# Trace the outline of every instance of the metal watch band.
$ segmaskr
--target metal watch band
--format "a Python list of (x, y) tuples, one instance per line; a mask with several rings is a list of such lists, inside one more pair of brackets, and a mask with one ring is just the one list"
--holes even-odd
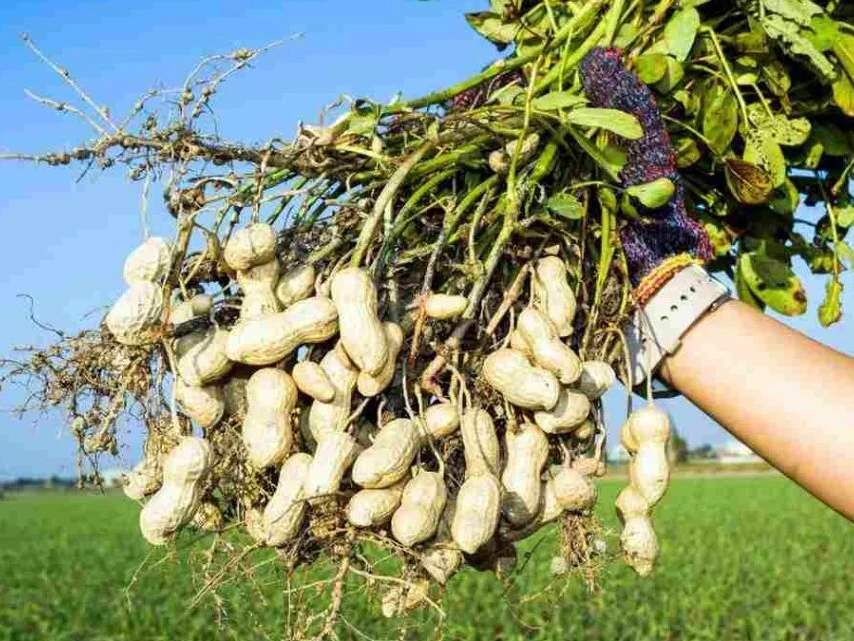
[(697, 265), (689, 265), (678, 272), (657, 291), (642, 309), (638, 310), (624, 329), (632, 368), (632, 385), (636, 386), (644, 381), (648, 375), (653, 376), (664, 358), (678, 350), (681, 339), (692, 325), (709, 310), (714, 309), (730, 297), (730, 291), (726, 286), (714, 278), (703, 268)]

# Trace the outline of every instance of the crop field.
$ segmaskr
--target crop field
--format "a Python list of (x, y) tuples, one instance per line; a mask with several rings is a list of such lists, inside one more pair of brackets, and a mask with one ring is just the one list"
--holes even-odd
[[(442, 629), (446, 639), (545, 639), (581, 641), (663, 640), (756, 641), (851, 641), (854, 637), (854, 532), (849, 524), (780, 477), (678, 478), (657, 512), (656, 525), (662, 543), (661, 561), (651, 580), (638, 579), (620, 563), (607, 564), (598, 577), (598, 589), (590, 594), (579, 576), (555, 582), (548, 569), (557, 538), (551, 531), (525, 541), (512, 586), (503, 585), (489, 575), (468, 570), (452, 578), (443, 604), (448, 622)], [(41, 494), (8, 495), (0, 504), (0, 640), (111, 640), (280, 639), (284, 633), (282, 571), (267, 551), (259, 551), (238, 568), (253, 567), (250, 579), (237, 568), (229, 577), (234, 580), (190, 607), (204, 579), (188, 565), (188, 556), (200, 557), (210, 545), (211, 537), (182, 537), (178, 554), (149, 549), (136, 531), (137, 507), (121, 495)], [(376, 602), (357, 601), (345, 608), (340, 638), (361, 638), (355, 628), (375, 639), (396, 638), (395, 626), (379, 617)], [(613, 530), (616, 524), (611, 508), (619, 483), (607, 480), (601, 484), (603, 525)], [(433, 638), (438, 634), (435, 613), (416, 617), (406, 638)], [(613, 551), (615, 538), (605, 537)], [(524, 594), (539, 596), (523, 602)]]

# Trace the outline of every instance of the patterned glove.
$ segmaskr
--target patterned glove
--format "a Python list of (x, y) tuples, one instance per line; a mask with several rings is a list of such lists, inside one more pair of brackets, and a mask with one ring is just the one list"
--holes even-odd
[(665, 176), (675, 184), (675, 191), (668, 203), (657, 209), (641, 208), (642, 220), (628, 219), (619, 231), (636, 297), (641, 306), (679, 270), (689, 264), (704, 264), (714, 254), (706, 231), (686, 213), (683, 184), (676, 169), (674, 153), (654, 96), (649, 88), (623, 66), (618, 49), (595, 48), (581, 62), (581, 78), (586, 94), (593, 106), (617, 109), (632, 114), (639, 120), (644, 132), (640, 139), (624, 141), (628, 158), (619, 176), (624, 187), (647, 183)]

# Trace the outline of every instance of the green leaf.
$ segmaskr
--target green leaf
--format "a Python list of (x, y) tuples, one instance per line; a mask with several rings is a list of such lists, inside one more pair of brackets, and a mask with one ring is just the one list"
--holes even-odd
[(775, 191), (773, 196), (769, 203), (770, 209), (778, 214), (786, 216), (792, 216), (796, 210), (800, 203), (800, 195), (797, 188), (791, 180), (787, 178), (782, 186)]
[(824, 154), (835, 157), (842, 157), (847, 156), (853, 152), (849, 137), (844, 130), (830, 123), (824, 122), (814, 122), (810, 139), (813, 144), (817, 143), (821, 145)]
[(737, 131), (739, 122), (738, 111), (738, 106), (735, 96), (727, 90), (718, 94), (704, 111), (702, 126), (703, 134), (709, 141), (710, 148), (718, 155), (723, 155), (729, 147)]
[(519, 28), (518, 23), (508, 22), (504, 22), (503, 18), (499, 14), (490, 12), (465, 13), (465, 18), (472, 28), (484, 37), (501, 48), (511, 43), (514, 39)]
[(824, 11), (820, 6), (808, 0), (760, 0), (764, 6), (766, 11), (771, 13), (775, 13), (802, 26), (810, 26), (812, 17), (823, 13)]
[(802, 315), (807, 310), (807, 297), (803, 286), (798, 278), (787, 264), (756, 252), (751, 252), (740, 255), (739, 264), (744, 281), (755, 296), (774, 310), (781, 314), (788, 316)]
[(728, 256), (732, 248), (732, 236), (728, 231), (725, 224), (721, 219), (707, 215), (698, 215), (697, 215), (708, 236), (714, 250), (716, 257)]
[(847, 264), (849, 269), (850, 268), (854, 267), (854, 250), (844, 241), (840, 241), (835, 244), (835, 252), (838, 259), (842, 262)]
[(834, 207), (835, 220), (837, 225), (846, 229), (854, 225), (854, 204), (848, 202)]
[(686, 60), (692, 48), (697, 31), (700, 25), (700, 15), (694, 7), (689, 7), (678, 11), (671, 17), (664, 29), (664, 39), (669, 53), (673, 55), (677, 60), (682, 61)]
[(731, 157), (725, 159), (725, 176), (728, 187), (739, 202), (749, 205), (756, 205), (763, 204), (769, 201), (772, 190), (771, 178), (767, 171), (747, 161)]
[(787, 176), (787, 164), (779, 144), (768, 134), (763, 130), (754, 129), (749, 131), (745, 137), (745, 148), (743, 158), (746, 161), (763, 168), (770, 174), (772, 187), (780, 187), (784, 182)]
[(682, 64), (673, 58), (668, 56), (666, 59), (667, 65), (667, 69), (662, 79), (655, 84), (655, 89), (662, 94), (670, 93), (681, 81), (684, 76), (684, 70)]
[(846, 116), (854, 117), (854, 85), (849, 77), (845, 74), (840, 74), (839, 78), (832, 84), (833, 101)]
[(357, 135), (366, 136), (371, 136), (376, 128), (378, 120), (377, 115), (371, 110), (365, 109), (363, 110), (354, 112), (350, 118), (350, 123), (348, 127), (349, 131)]
[(611, 166), (614, 173), (619, 173), (627, 162), (627, 152), (623, 147), (609, 142), (602, 150), (602, 154)]
[(626, 22), (621, 25), (614, 39), (613, 46), (620, 48), (625, 48), (634, 41), (638, 33), (638, 28), (630, 22)]
[(743, 271), (741, 268), (742, 263), (741, 259), (745, 256), (742, 254), (736, 264), (734, 278), (735, 287), (738, 298), (742, 301), (761, 311), (765, 310), (765, 303), (754, 295), (745, 279)]
[(686, 136), (677, 139), (674, 144), (674, 151), (676, 155), (676, 163), (678, 168), (682, 169), (690, 166), (696, 163), (701, 157), (701, 153), (694, 139)]
[(559, 92), (554, 92), (546, 94), (535, 99), (532, 103), (533, 108), (539, 110), (548, 111), (571, 107), (579, 104), (586, 103), (586, 99), (582, 96), (568, 91), (563, 91)]
[(818, 309), (818, 317), (822, 326), (827, 327), (839, 321), (842, 315), (842, 301), (843, 285), (838, 276), (834, 275), (827, 283), (825, 297)]
[(656, 53), (648, 53), (638, 57), (635, 61), (635, 72), (642, 82), (649, 85), (656, 83), (663, 79), (667, 71), (667, 55)]
[(656, 209), (661, 207), (668, 203), (675, 191), (675, 186), (673, 182), (667, 178), (663, 177), (651, 182), (627, 187), (626, 192), (631, 196), (638, 199), (645, 207), (652, 209)]
[(779, 60), (773, 60), (761, 66), (761, 74), (771, 92), (778, 96), (785, 96), (791, 88), (791, 80), (786, 67)]
[(841, 32), (832, 46), (834, 54), (839, 60), (850, 80), (854, 81), (854, 35), (846, 32)]
[(566, 115), (567, 121), (576, 125), (598, 127), (612, 132), (625, 138), (632, 140), (641, 138), (643, 134), (643, 129), (635, 116), (619, 110), (603, 108), (577, 108)]
[(522, 98), (526, 95), (526, 91), (519, 84), (510, 84), (500, 88), (490, 96), (490, 100), (493, 100), (502, 105), (509, 106), (516, 104)]
[(806, 33), (807, 37), (818, 50), (824, 52), (832, 48), (834, 44), (841, 36), (838, 23), (827, 15), (823, 13), (812, 18), (810, 25), (810, 31)]
[(584, 209), (579, 201), (570, 193), (563, 192), (555, 194), (548, 198), (545, 204), (547, 209), (556, 215), (572, 220), (576, 220), (582, 218), (585, 214)]
[(778, 41), (790, 54), (803, 57), (808, 64), (822, 77), (828, 81), (834, 80), (836, 75), (835, 67), (801, 32), (797, 24), (779, 15), (771, 14), (761, 20), (761, 25), (769, 37)]

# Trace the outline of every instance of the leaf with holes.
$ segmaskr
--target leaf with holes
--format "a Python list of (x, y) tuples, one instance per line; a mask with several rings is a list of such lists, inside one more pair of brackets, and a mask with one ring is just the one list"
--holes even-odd
[(787, 163), (779, 144), (766, 131), (753, 129), (745, 137), (745, 148), (743, 156), (744, 160), (761, 167), (767, 171), (771, 178), (772, 188), (780, 187), (786, 179), (787, 173)]
[(788, 316), (802, 315), (807, 310), (807, 297), (803, 285), (787, 264), (756, 252), (750, 252), (740, 255), (739, 264), (744, 281), (755, 296), (774, 310), (781, 314)]

